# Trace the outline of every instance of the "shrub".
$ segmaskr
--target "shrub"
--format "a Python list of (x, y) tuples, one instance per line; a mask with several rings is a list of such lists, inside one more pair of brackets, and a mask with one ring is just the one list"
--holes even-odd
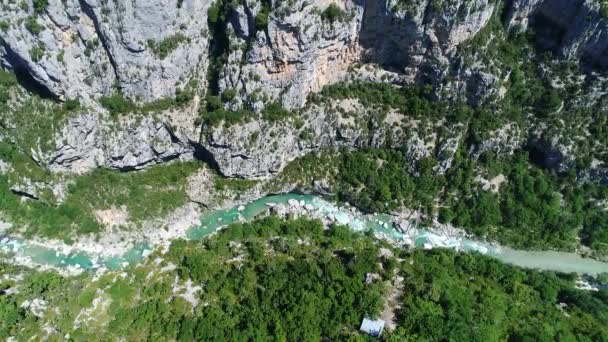
[(206, 100), (206, 107), (208, 112), (211, 112), (219, 109), (223, 107), (223, 105), (220, 98), (216, 96), (208, 96)]
[(114, 116), (118, 114), (122, 114), (134, 111), (136, 107), (134, 103), (124, 98), (123, 94), (113, 94), (115, 95), (101, 97), (99, 100), (100, 104), (105, 108), (110, 111), (110, 114)]
[(80, 108), (80, 103), (78, 99), (67, 99), (63, 104), (63, 109), (66, 111), (72, 111), (77, 109)]
[(232, 100), (236, 97), (236, 90), (232, 88), (227, 88), (222, 94), (222, 99), (224, 102), (228, 102)]
[(25, 23), (25, 26), (27, 30), (36, 35), (37, 35), (43, 30), (43, 26), (38, 23), (36, 17), (32, 16), (30, 16)]
[(606, 0), (602, 0), (600, 4), (600, 13), (603, 17), (608, 18), (608, 1)]
[(33, 0), (34, 10), (35, 13), (39, 14), (45, 11), (46, 8), (48, 4), (48, 0)]
[(177, 34), (166, 38), (159, 42), (152, 40), (153, 39), (148, 40), (148, 48), (152, 49), (153, 53), (162, 59), (166, 58), (169, 54), (179, 46), (179, 44), (188, 40), (186, 37), (180, 34)]
[(556, 89), (550, 88), (552, 89), (545, 90), (542, 95), (538, 100), (536, 104), (537, 116), (546, 117), (550, 114), (556, 111), (560, 107), (562, 103), (562, 99), (560, 95)]
[(229, 126), (236, 124), (245, 120), (252, 117), (253, 113), (246, 110), (232, 111), (221, 108), (214, 111), (203, 113), (203, 121), (211, 126), (215, 126), (223, 122), (225, 124)]
[(255, 17), (255, 26), (257, 30), (265, 30), (267, 27), (268, 23), (268, 19), (270, 10), (269, 10), (268, 6), (262, 6), (261, 10), (260, 11)]
[(65, 62), (64, 61), (64, 57), (65, 53), (64, 50), (61, 50), (56, 56), (56, 60), (61, 63)]
[(219, 22), (221, 10), (221, 2), (219, 1), (215, 1), (209, 8), (207, 12), (208, 17), (208, 21), (210, 25), (210, 26), (214, 26)]
[(39, 46), (35, 46), (30, 49), (30, 55), (32, 59), (33, 62), (37, 62), (41, 60), (44, 56), (45, 50), (43, 47)]
[(10, 27), (10, 23), (8, 21), (4, 20), (0, 21), (0, 30), (4, 32), (8, 31), (8, 30)]
[(292, 114), (287, 110), (278, 102), (274, 102), (274, 103), (267, 105), (262, 113), (262, 117), (266, 120), (274, 122), (275, 121), (283, 120)]
[(15, 76), (13, 73), (3, 70), (0, 69), (0, 86), (5, 87), (9, 87), (13, 86), (17, 84), (17, 81)]
[(346, 13), (339, 7), (334, 3), (332, 3), (322, 12), (321, 17), (322, 19), (330, 22), (331, 23), (342, 20), (346, 15)]

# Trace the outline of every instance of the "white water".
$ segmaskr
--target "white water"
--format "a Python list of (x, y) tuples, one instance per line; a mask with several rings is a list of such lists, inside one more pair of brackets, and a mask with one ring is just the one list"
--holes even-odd
[[(375, 215), (364, 215), (357, 211), (339, 207), (316, 196), (293, 194), (285, 194), (265, 197), (242, 206), (205, 213), (201, 218), (201, 225), (188, 231), (185, 237), (191, 239), (200, 239), (231, 223), (243, 220), (250, 220), (268, 210), (268, 204), (272, 203), (288, 207), (294, 205), (311, 217), (346, 225), (357, 231), (373, 230), (376, 235), (387, 238), (399, 244), (422, 248), (448, 248), (463, 251), (473, 251), (492, 256), (504, 262), (523, 267), (564, 272), (575, 272), (583, 274), (595, 275), (608, 271), (608, 263), (583, 258), (574, 253), (568, 253), (548, 251), (531, 252), (498, 247), (483, 242), (456, 236), (448, 236), (438, 233), (421, 229), (414, 229), (406, 234), (396, 229), (393, 216), (383, 214)], [(92, 252), (73, 250), (66, 254), (54, 249), (23, 240), (4, 237), (0, 242), (0, 249), (16, 260), (27, 260), (33, 264), (84, 269), (97, 269), (101, 267), (116, 269), (131, 263), (137, 263), (144, 259), (147, 251), (154, 247), (146, 241), (136, 242), (135, 247), (120, 255), (109, 257), (103, 257)], [(310, 210), (303, 210), (306, 204)]]

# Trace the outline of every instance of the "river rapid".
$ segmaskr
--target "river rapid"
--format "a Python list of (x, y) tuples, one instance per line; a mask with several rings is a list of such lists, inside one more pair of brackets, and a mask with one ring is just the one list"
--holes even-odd
[[(407, 248), (449, 248), (467, 252), (477, 252), (494, 257), (506, 263), (529, 268), (594, 275), (608, 271), (608, 263), (582, 257), (574, 253), (547, 251), (529, 251), (517, 250), (467, 238), (462, 235), (450, 234), (418, 228), (404, 230), (399, 228), (403, 222), (398, 222), (395, 216), (384, 214), (364, 215), (353, 208), (341, 207), (313, 195), (291, 194), (267, 196), (252, 202), (225, 210), (208, 211), (201, 216), (199, 226), (187, 230), (185, 236), (174, 236), (195, 240), (201, 239), (234, 222), (251, 220), (269, 210), (293, 212), (323, 221), (347, 225), (353, 230), (363, 232), (371, 229), (378, 237), (388, 239)], [(117, 269), (142, 261), (156, 247), (147, 241), (136, 242), (129, 250), (120, 254), (108, 256), (88, 251), (70, 248), (61, 250), (26, 240), (7, 237), (2, 237), (0, 241), (0, 250), (15, 261), (30, 265), (81, 270)]]

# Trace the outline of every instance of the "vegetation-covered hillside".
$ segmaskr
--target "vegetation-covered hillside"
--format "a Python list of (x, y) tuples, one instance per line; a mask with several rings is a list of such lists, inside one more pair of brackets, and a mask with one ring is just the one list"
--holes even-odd
[(300, 219), (283, 221), (274, 216), (248, 223), (233, 225), (199, 242), (175, 240), (166, 254), (155, 253), (143, 264), (99, 275), (85, 273), (76, 277), (63, 277), (55, 273), (30, 270), (1, 264), (0, 337), (16, 336), (19, 340), (29, 338), (57, 340), (266, 340), (290, 341), (330, 339), (335, 340), (367, 340), (357, 329), (363, 317), (394, 317), (395, 330), (388, 329), (383, 335), (384, 340), (476, 340), (480, 341), (511, 340), (605, 340), (608, 336), (608, 294), (605, 289), (596, 293), (573, 289), (576, 276), (525, 270), (505, 265), (493, 259), (474, 254), (460, 254), (445, 250), (407, 252), (365, 235), (356, 234), (341, 225), (325, 231), (319, 222)]

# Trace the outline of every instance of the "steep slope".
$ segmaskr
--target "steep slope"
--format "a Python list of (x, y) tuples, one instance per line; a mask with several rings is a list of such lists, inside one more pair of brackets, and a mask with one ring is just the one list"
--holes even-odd
[(148, 101), (175, 96), (176, 89), (183, 89), (190, 79), (204, 80), (207, 66), (207, 11), (210, 1), (156, 1), (37, 0), (5, 3), (0, 11), (0, 20), (3, 24), (0, 57), (3, 65), (29, 77), (55, 99), (81, 98), (87, 99), (112, 94), (116, 88), (129, 98)]

